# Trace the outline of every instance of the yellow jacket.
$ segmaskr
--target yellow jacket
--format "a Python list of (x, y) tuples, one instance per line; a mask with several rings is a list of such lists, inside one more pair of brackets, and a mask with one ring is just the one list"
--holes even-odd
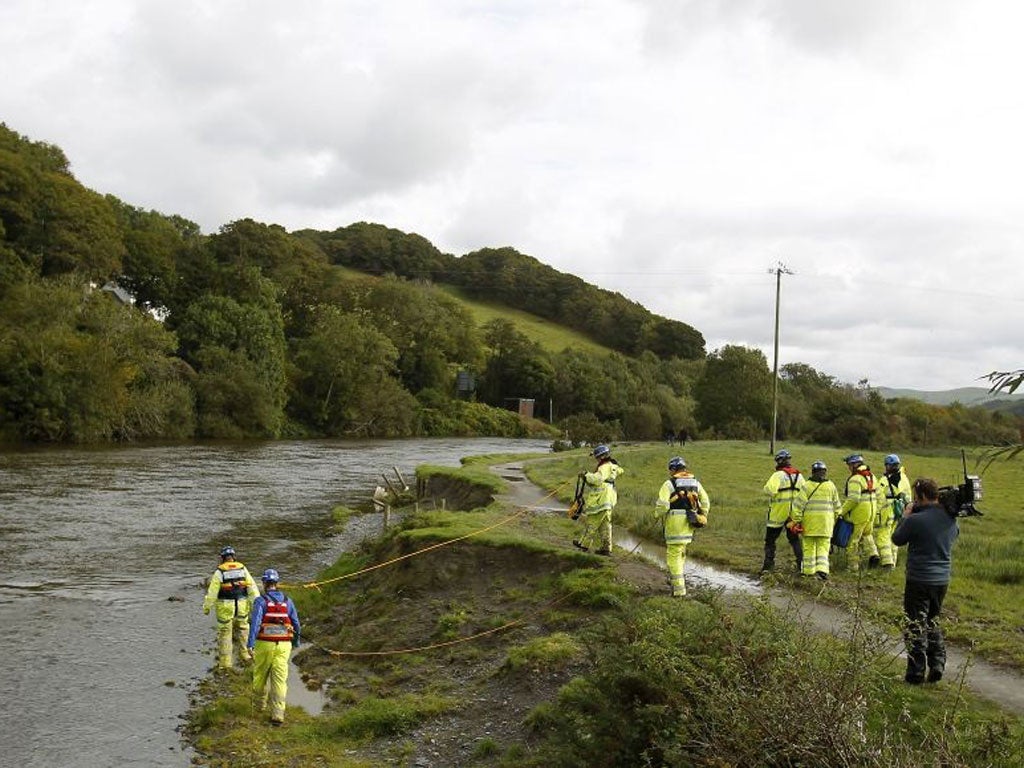
[(877, 514), (878, 500), (878, 489), (876, 479), (865, 464), (861, 464), (847, 480), (845, 487), (845, 497), (841, 511), (844, 518), (855, 525), (866, 524), (872, 524)]
[(763, 489), (769, 500), (769, 507), (767, 521), (767, 526), (773, 528), (782, 527), (791, 516), (797, 496), (806, 483), (802, 474), (794, 468), (788, 467), (776, 471), (769, 477)]
[(612, 510), (617, 503), (617, 492), (615, 488), (615, 479), (624, 473), (624, 469), (615, 462), (609, 459), (601, 462), (594, 472), (588, 472), (584, 474), (584, 481), (587, 487), (584, 502), (584, 514), (593, 514)]

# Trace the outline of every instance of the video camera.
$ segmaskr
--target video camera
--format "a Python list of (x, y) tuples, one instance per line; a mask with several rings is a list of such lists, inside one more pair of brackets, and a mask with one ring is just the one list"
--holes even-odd
[(983, 512), (976, 508), (973, 503), (983, 498), (983, 492), (981, 478), (975, 475), (968, 475), (967, 470), (965, 451), (961, 450), (964, 478), (964, 483), (954, 486), (943, 486), (938, 489), (938, 499), (951, 517), (983, 516)]

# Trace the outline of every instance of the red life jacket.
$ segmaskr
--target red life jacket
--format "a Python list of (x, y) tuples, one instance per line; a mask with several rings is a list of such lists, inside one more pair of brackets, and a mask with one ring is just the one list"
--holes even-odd
[(777, 471), (782, 471), (788, 476), (789, 486), (780, 487), (778, 493), (788, 492), (794, 494), (797, 490), (797, 484), (801, 474), (798, 469), (789, 465), (779, 467)]
[(875, 489), (874, 483), (875, 479), (872, 473), (867, 468), (861, 469), (860, 468), (856, 470), (856, 474), (860, 475), (866, 479), (866, 487), (862, 493), (874, 493)]
[(277, 642), (290, 641), (294, 639), (294, 628), (288, 613), (287, 601), (281, 602), (276, 602), (269, 596), (265, 595), (266, 607), (257, 636), (258, 640)]
[(232, 560), (225, 562), (218, 566), (221, 576), (221, 583), (218, 593), (218, 599), (225, 600), (238, 600), (247, 598), (249, 584), (243, 564)]

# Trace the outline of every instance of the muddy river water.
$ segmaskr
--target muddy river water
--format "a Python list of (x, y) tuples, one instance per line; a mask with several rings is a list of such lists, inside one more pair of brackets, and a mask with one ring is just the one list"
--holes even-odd
[(456, 466), (462, 456), (501, 452), (548, 451), (548, 442), (494, 439), (439, 439), (387, 441), (310, 441), (117, 448), (98, 450), (58, 449), (0, 453), (0, 624), (4, 629), (3, 671), (0, 675), (0, 747), (3, 765), (26, 767), (188, 766), (192, 756), (176, 731), (188, 706), (187, 691), (213, 664), (213, 620), (201, 613), (202, 583), (216, 567), (218, 548), (230, 542), (255, 574), (272, 564), (288, 579), (309, 578), (336, 558), (341, 546), (326, 535), (333, 506), (365, 503), (384, 471), (394, 478), (393, 465), (411, 482), (415, 466), (426, 463)]

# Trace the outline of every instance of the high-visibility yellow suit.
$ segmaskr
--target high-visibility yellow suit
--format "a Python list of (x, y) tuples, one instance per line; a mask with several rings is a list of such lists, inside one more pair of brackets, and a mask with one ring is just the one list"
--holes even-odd
[(778, 466), (765, 483), (763, 491), (768, 498), (769, 506), (767, 514), (764, 547), (764, 558), (761, 570), (766, 572), (774, 569), (777, 539), (784, 530), (793, 551), (797, 571), (801, 569), (803, 556), (801, 539), (786, 525), (791, 518), (796, 499), (805, 482), (803, 475), (795, 468), (787, 464)]
[(827, 579), (830, 572), (829, 556), (834, 525), (835, 521), (841, 510), (841, 502), (837, 488), (831, 480), (812, 472), (812, 476), (804, 485), (798, 495), (793, 509), (792, 518), (795, 523), (802, 527), (803, 553), (801, 573), (806, 576), (816, 575), (819, 579)]
[(617, 503), (616, 479), (626, 471), (611, 457), (600, 461), (594, 472), (587, 472), (582, 475), (586, 486), (583, 513), (583, 529), (575, 543), (581, 548), (588, 549), (593, 545), (596, 538), (600, 544), (597, 554), (611, 554), (612, 540), (611, 520), (614, 508)]
[(879, 562), (882, 567), (890, 570), (896, 566), (898, 549), (892, 543), (892, 533), (896, 525), (902, 517), (903, 509), (912, 497), (911, 485), (906, 472), (898, 464), (890, 470), (888, 466), (886, 473), (878, 479), (878, 518), (875, 522), (873, 532), (875, 544), (878, 550)]
[(252, 622), (247, 645), (254, 652), (253, 685), (254, 705), (261, 711), (266, 709), (269, 703), (271, 724), (278, 725), (283, 722), (286, 705), (288, 667), (292, 648), (299, 648), (301, 628), (298, 615), (292, 600), (277, 589), (277, 584), (265, 584), (265, 594), (255, 601)]
[(666, 563), (669, 573), (670, 588), (672, 596), (684, 596), (686, 592), (684, 570), (686, 550), (693, 537), (694, 529), (706, 525), (710, 504), (708, 494), (694, 475), (684, 469), (672, 473), (669, 479), (661, 486), (655, 508), (655, 515), (662, 520), (666, 547)]
[(215, 608), (217, 636), (218, 668), (229, 669), (233, 666), (233, 639), (237, 642), (239, 659), (244, 664), (251, 661), (252, 657), (246, 646), (250, 628), (249, 619), (253, 603), (260, 593), (245, 565), (233, 559), (228, 559), (220, 564), (212, 576), (204, 600), (204, 613), (208, 614)]
[(852, 571), (859, 571), (862, 554), (861, 546), (869, 557), (875, 558), (879, 555), (872, 536), (874, 521), (877, 515), (878, 499), (877, 481), (867, 465), (863, 463), (849, 463), (850, 475), (845, 484), (843, 505), (841, 509), (842, 517), (852, 524), (853, 528), (847, 547), (847, 568)]

